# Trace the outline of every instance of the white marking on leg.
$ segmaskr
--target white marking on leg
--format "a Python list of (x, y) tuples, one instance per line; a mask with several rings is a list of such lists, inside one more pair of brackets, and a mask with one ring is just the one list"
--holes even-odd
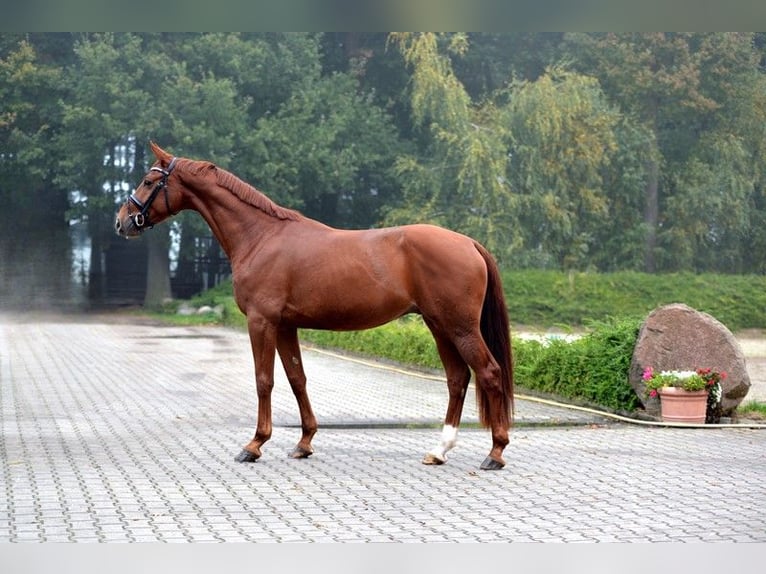
[(450, 425), (444, 425), (442, 430), (440, 443), (427, 453), (442, 461), (446, 461), (446, 453), (456, 445), (457, 432), (457, 428)]

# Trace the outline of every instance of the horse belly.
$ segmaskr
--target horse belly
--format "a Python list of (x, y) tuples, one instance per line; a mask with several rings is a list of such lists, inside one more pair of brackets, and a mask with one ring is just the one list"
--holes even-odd
[(290, 309), (299, 327), (335, 330), (359, 330), (379, 326), (410, 312), (417, 311), (411, 299), (403, 289), (385, 285), (360, 274), (338, 274), (332, 281), (312, 283), (308, 292), (304, 292), (302, 296), (294, 297)]
[(408, 313), (417, 310), (408, 308), (391, 310), (390, 312), (381, 312), (380, 309), (375, 310), (368, 308), (340, 308), (333, 309), (328, 313), (305, 312), (289, 313), (282, 319), (296, 327), (314, 329), (342, 331), (362, 330), (377, 327), (400, 317)]

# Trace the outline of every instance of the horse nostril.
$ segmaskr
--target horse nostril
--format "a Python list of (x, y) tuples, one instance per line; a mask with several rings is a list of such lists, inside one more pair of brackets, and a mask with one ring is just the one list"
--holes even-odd
[(119, 219), (120, 218), (116, 218), (114, 228), (115, 226), (115, 231), (119, 234), (121, 233), (122, 229), (121, 223)]

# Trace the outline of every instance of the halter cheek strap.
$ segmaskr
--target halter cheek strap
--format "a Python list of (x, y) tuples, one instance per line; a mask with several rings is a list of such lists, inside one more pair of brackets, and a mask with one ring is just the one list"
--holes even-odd
[(164, 190), (165, 202), (167, 211), (171, 216), (175, 215), (171, 210), (168, 196), (167, 181), (170, 174), (175, 166), (177, 159), (174, 157), (168, 166), (167, 170), (156, 166), (151, 168), (150, 171), (156, 171), (162, 173), (162, 178), (158, 180), (150, 195), (145, 202), (140, 201), (133, 193), (129, 197), (129, 202), (136, 206), (140, 212), (129, 215), (135, 227), (139, 229), (150, 228), (153, 226), (148, 217), (148, 212), (150, 208), (160, 191)]

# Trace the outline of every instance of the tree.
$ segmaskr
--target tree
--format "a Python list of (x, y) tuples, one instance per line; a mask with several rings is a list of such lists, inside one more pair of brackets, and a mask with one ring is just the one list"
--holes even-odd
[(506, 179), (507, 155), (503, 141), (506, 135), (495, 108), (491, 103), (478, 107), (473, 105), (468, 93), (455, 75), (449, 58), (442, 53), (441, 42), (454, 53), (464, 53), (468, 48), (465, 35), (440, 36), (431, 33), (391, 35), (391, 41), (399, 48), (412, 72), (410, 97), (412, 113), (418, 144), (418, 156), (404, 154), (396, 161), (396, 170), (403, 183), (403, 204), (388, 211), (387, 218), (388, 223), (429, 221), (472, 235), (481, 241), (500, 259), (509, 256), (520, 239), (517, 226), (514, 200)]
[[(256, 125), (259, 117), (272, 117), (291, 96), (318, 78), (321, 70), (318, 38), (316, 34), (294, 33), (211, 33), (186, 35), (180, 38), (174, 34), (149, 37), (167, 57), (183, 64), (185, 81), (164, 91), (161, 98), (169, 103), (166, 117), (175, 118), (173, 123), (165, 122), (158, 125), (154, 136), (171, 150), (187, 157), (211, 160), (234, 172), (244, 180), (254, 183), (262, 181), (263, 175)], [(180, 238), (176, 281), (192, 284), (199, 273), (196, 268), (199, 259), (217, 251), (217, 245), (203, 220), (193, 213), (183, 213), (174, 219), (174, 229)]]
[[(45, 34), (0, 34), (0, 198), (6, 208), (0, 215), (0, 234), (19, 229), (37, 213), (46, 223), (28, 228), (66, 234), (66, 215), (87, 217), (92, 238), (92, 295), (101, 296), (102, 254), (112, 240), (113, 211), (150, 165), (146, 144), (152, 138), (177, 155), (212, 160), (261, 188), (277, 200), (333, 225), (350, 227), (430, 221), (477, 237), (505, 264), (618, 269), (766, 272), (766, 35), (762, 33), (540, 34), (325, 33)], [(195, 214), (184, 214), (144, 236), (137, 245), (152, 253), (146, 302), (154, 304), (170, 295), (169, 246), (180, 242), (178, 277), (197, 260), (207, 228)], [(69, 266), (62, 255), (61, 276), (68, 281)], [(69, 195), (84, 199), (67, 212)]]
[(617, 148), (602, 168), (602, 187), (608, 197), (608, 211), (592, 229), (591, 253), (588, 264), (601, 271), (633, 270), (639, 271), (645, 268), (647, 225), (645, 221), (645, 203), (644, 192), (648, 178), (646, 167), (656, 160), (651, 156), (657, 151), (654, 145), (654, 134), (631, 116), (619, 114), (618, 123), (613, 127)]
[[(25, 220), (32, 218), (33, 213), (41, 213), (43, 220), (52, 217), (59, 226), (64, 223), (63, 212), (66, 207), (66, 190), (52, 183), (54, 172), (50, 159), (53, 153), (48, 144), (60, 128), (61, 116), (58, 106), (58, 100), (64, 93), (61, 84), (61, 70), (56, 67), (42, 64), (33, 45), (24, 39), (11, 45), (5, 57), (0, 58), (0, 100), (3, 104), (0, 114), (0, 199), (5, 207), (0, 214), (4, 226), (21, 224)], [(13, 213), (23, 213), (24, 217), (14, 216), (6, 220)]]
[(522, 205), (520, 222), (524, 230), (526, 257), (551, 258), (559, 269), (584, 267), (592, 260), (597, 230), (610, 212), (609, 194), (604, 185), (604, 171), (617, 151), (616, 127), (620, 118), (615, 109), (608, 104), (596, 79), (558, 69), (550, 69), (535, 82), (522, 82), (512, 88), (506, 114), (512, 141), (509, 177)]
[(542, 76), (548, 68), (562, 61), (564, 57), (562, 50), (563, 33), (531, 33), (515, 32), (511, 33), (467, 33), (470, 49), (458, 55), (452, 55), (452, 63), (455, 73), (474, 102), (479, 102), (501, 90), (507, 89), (513, 80), (533, 82)]
[(399, 146), (393, 125), (384, 112), (372, 103), (370, 95), (359, 93), (356, 80), (348, 74), (336, 73), (331, 76), (320, 78), (291, 97), (276, 114), (261, 118), (253, 135), (253, 147), (260, 172), (255, 180), (273, 199), (304, 211), (308, 215), (334, 226), (364, 227), (377, 223), (380, 204), (389, 200), (395, 189), (388, 169)]
[(61, 130), (61, 115), (57, 105), (58, 99), (64, 96), (61, 70), (39, 53), (33, 44), (23, 37), (0, 35), (0, 102), (0, 205), (4, 206), (0, 212), (0, 301), (24, 304), (48, 303), (43, 299), (66, 296), (70, 287), (70, 263), (66, 227), (67, 190), (54, 182), (56, 153), (49, 143)]
[(740, 227), (738, 237), (742, 261), (741, 272), (766, 274), (766, 75), (759, 71), (752, 83), (747, 86), (741, 100), (738, 100), (744, 108), (743, 113), (739, 115), (741, 124), (742, 146), (749, 154), (747, 165), (752, 177), (752, 188), (748, 196), (746, 211), (748, 218), (747, 226)]
[(127, 196), (127, 182), (134, 181), (135, 166), (132, 158), (126, 157), (125, 150), (133, 149), (135, 142), (133, 119), (137, 110), (145, 109), (149, 105), (148, 92), (135, 87), (144, 83), (144, 62), (140, 37), (134, 35), (94, 34), (81, 37), (74, 48), (77, 59), (75, 66), (69, 69), (65, 81), (72, 96), (61, 102), (64, 128), (54, 144), (65, 152), (59, 162), (57, 180), (59, 184), (79, 193), (82, 198), (76, 209), (87, 220), (91, 243), (89, 294), (91, 300), (100, 301), (105, 297), (103, 255), (113, 234), (113, 218), (116, 204)]
[[(151, 158), (146, 156), (145, 148), (151, 137), (181, 155), (215, 160), (229, 158), (247, 130), (247, 98), (240, 96), (231, 80), (218, 78), (212, 73), (199, 72), (196, 77), (189, 74), (186, 63), (168, 57), (178, 46), (162, 41), (156, 35), (114, 34), (94, 34), (82, 38), (75, 48), (79, 63), (71, 76), (73, 99), (63, 104), (65, 125), (69, 128), (62, 136), (60, 144), (73, 151), (62, 164), (61, 180), (73, 189), (81, 189), (86, 198), (84, 205), (92, 240), (91, 281), (93, 298), (101, 296), (99, 288), (103, 274), (101, 254), (112, 236), (113, 215), (116, 205), (124, 201), (130, 189), (148, 169)], [(146, 306), (155, 306), (171, 296), (169, 268), (170, 226), (160, 226), (144, 237), (148, 255)], [(202, 37), (194, 36), (182, 38), (187, 45)]]
[[(747, 34), (727, 34), (645, 33), (611, 34), (571, 34), (566, 37), (571, 49), (576, 55), (579, 69), (589, 71), (598, 77), (604, 90), (616, 105), (646, 129), (652, 137), (647, 142), (644, 195), (646, 237), (645, 241), (645, 270), (650, 271), (692, 266), (693, 242), (701, 236), (684, 228), (678, 212), (678, 208), (691, 209), (698, 204), (680, 196), (695, 189), (704, 194), (715, 188), (720, 196), (721, 188), (714, 183), (715, 169), (707, 172), (707, 185), (700, 181), (700, 154), (708, 159), (717, 153), (711, 149), (704, 153), (700, 146), (711, 146), (734, 153), (732, 146), (715, 137), (705, 136), (718, 125), (732, 104), (736, 86), (742, 77), (753, 72), (752, 36)], [(669, 205), (674, 217), (665, 217), (665, 209)], [(692, 218), (694, 211), (685, 213)]]

